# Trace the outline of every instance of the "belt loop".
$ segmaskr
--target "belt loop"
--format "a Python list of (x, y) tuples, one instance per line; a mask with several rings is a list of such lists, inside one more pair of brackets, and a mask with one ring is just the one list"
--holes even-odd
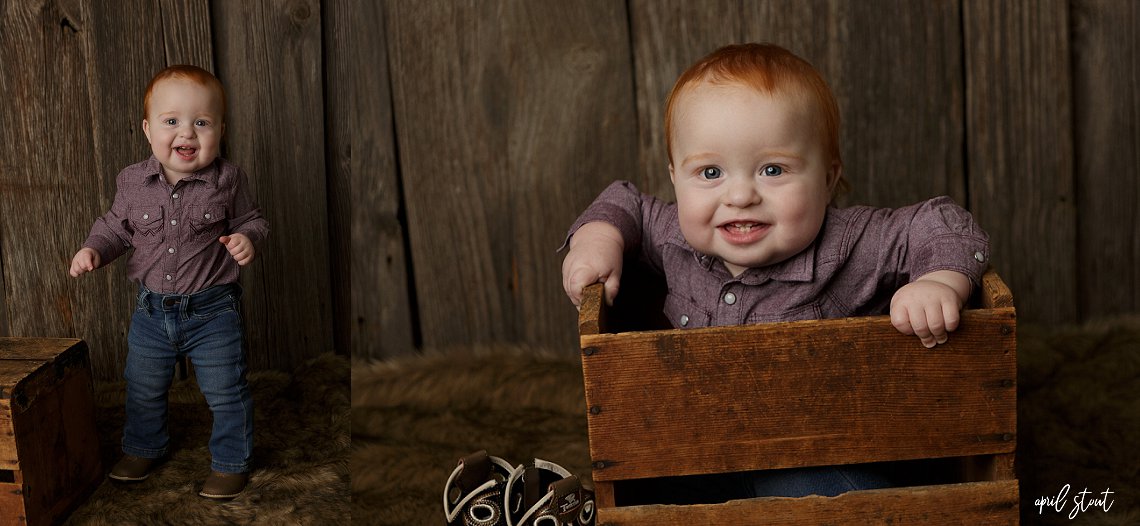
[(150, 297), (151, 293), (144, 285), (140, 285), (140, 288), (137, 300), (137, 304), (145, 311), (148, 316), (152, 314), (151, 309)]
[(184, 294), (180, 295), (179, 308), (179, 315), (181, 320), (185, 321), (190, 318), (191, 300), (191, 294)]

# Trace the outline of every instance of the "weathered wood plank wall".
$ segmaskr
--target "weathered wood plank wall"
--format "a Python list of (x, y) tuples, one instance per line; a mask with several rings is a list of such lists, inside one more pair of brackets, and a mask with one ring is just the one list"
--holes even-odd
[(1073, 91), (1074, 166), (1073, 171), (1077, 193), (1077, 272), (1079, 314), (1083, 317), (1093, 317), (1140, 310), (1140, 135), (1140, 22), (1140, 3), (1109, 0), (1083, 0), (1072, 5), (1070, 14)]
[(330, 218), (334, 256), (334, 290), (335, 312), (352, 314), (337, 316), (334, 331), (339, 349), (353, 348), (357, 355), (378, 356), (382, 345), (390, 355), (414, 352), (412, 314), (409, 305), (408, 275), (404, 230), (400, 217), (400, 192), (398, 183), (383, 4), (367, 0), (326, 2), (326, 73), (328, 137), (329, 173), (332, 214)]
[(227, 155), (252, 174), (253, 186), (271, 229), (271, 242), (264, 243), (257, 261), (244, 271), (246, 332), (250, 347), (262, 352), (252, 353), (251, 366), (282, 366), (316, 353), (333, 351), (331, 286), (326, 165), (321, 8), (316, 0), (281, 2), (266, 0), (235, 2), (216, 0), (210, 5), (216, 34), (214, 43), (220, 77), (225, 81), (229, 100)]
[(677, 74), (696, 58), (727, 42), (768, 39), (811, 59), (831, 83), (841, 104), (844, 169), (854, 188), (845, 202), (895, 206), (944, 193), (967, 205), (991, 234), (996, 267), (1013, 287), (1022, 321), (1055, 323), (1140, 310), (1140, 103), (1134, 89), (1140, 70), (1140, 7), (1112, 0), (869, 2), (716, 0), (428, 1), (301, 0), (295, 1), (126, 0), (115, 3), (0, 0), (0, 139), (6, 146), (0, 159), (0, 334), (81, 336), (93, 344), (97, 377), (116, 379), (123, 360), (131, 291), (120, 264), (78, 281), (66, 277), (66, 264), (95, 216), (109, 207), (117, 170), (149, 153), (139, 128), (139, 102), (148, 77), (169, 63), (193, 62), (218, 72), (232, 101), (224, 154), (248, 169), (274, 232), (245, 278), (251, 360), (256, 367), (286, 367), (331, 348), (367, 359), (415, 352), (415, 348), (498, 341), (574, 346), (574, 312), (560, 290), (561, 237), (576, 214), (612, 179), (632, 179), (647, 191), (670, 197), (661, 125), (664, 98)]
[(607, 181), (633, 172), (636, 166), (633, 91), (625, 5), (604, 0), (532, 2), (391, 2), (388, 29), (394, 109), (420, 333), (424, 345), (433, 346), (490, 341), (573, 342), (574, 322), (557, 277), (561, 256), (555, 253), (562, 230), (574, 219), (579, 207)]
[(993, 261), (1013, 290), (1022, 321), (1054, 321), (1077, 320), (1076, 293), (1078, 286), (1074, 181), (1071, 76), (1067, 4), (1062, 0), (1039, 1), (969, 0), (964, 4), (965, 23), (967, 102), (967, 159), (971, 192), (969, 206), (978, 221), (990, 232)]

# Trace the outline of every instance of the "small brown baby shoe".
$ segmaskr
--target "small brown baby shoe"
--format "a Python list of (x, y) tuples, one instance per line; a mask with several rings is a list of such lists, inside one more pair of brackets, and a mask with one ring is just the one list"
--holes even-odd
[(137, 482), (142, 481), (148, 478), (152, 469), (159, 459), (145, 458), (132, 455), (124, 455), (115, 465), (108, 476), (113, 480), (129, 482)]
[(232, 499), (242, 492), (249, 480), (249, 473), (224, 473), (213, 470), (204, 483), (200, 496), (212, 499)]

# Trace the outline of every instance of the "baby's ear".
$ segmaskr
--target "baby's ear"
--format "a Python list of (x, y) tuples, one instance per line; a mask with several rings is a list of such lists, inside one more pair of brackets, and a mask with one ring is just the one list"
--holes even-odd
[(668, 166), (668, 167), (670, 178), (671, 183), (675, 184), (675, 180), (674, 167), (672, 163), (671, 162)]
[(833, 160), (827, 175), (827, 185), (829, 193), (833, 195), (841, 178), (842, 172), (842, 163), (838, 160)]
[(144, 118), (142, 121), (142, 128), (146, 137), (149, 143), (150, 140), (149, 129), (149, 124), (148, 120)]

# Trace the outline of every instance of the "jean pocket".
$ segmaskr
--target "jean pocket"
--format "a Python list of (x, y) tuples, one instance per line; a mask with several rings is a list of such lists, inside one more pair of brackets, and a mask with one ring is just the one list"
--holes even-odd
[(198, 320), (210, 320), (222, 314), (233, 312), (237, 312), (234, 302), (228, 299), (224, 299), (199, 308), (195, 308), (190, 314), (190, 318)]
[(131, 241), (132, 246), (148, 246), (162, 242), (164, 237), (163, 208), (159, 206), (139, 206), (129, 208), (128, 221), (133, 231)]

